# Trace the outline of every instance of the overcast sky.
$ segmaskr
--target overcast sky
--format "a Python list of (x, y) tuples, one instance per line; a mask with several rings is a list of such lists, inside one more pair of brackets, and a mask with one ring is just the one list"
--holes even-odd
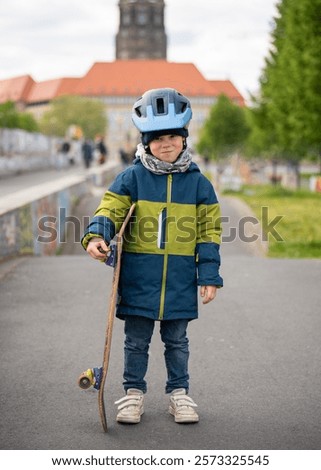
[[(0, 0), (0, 79), (29, 74), (37, 81), (67, 76), (83, 76), (95, 61), (113, 61), (115, 57), (114, 41), (119, 19), (118, 0), (53, 0)], [(207, 79), (230, 79), (244, 96), (257, 90), (259, 76), (269, 49), (270, 34), (277, 0), (165, 0), (166, 7), (165, 14), (168, 43), (167, 59), (171, 62), (193, 62)]]

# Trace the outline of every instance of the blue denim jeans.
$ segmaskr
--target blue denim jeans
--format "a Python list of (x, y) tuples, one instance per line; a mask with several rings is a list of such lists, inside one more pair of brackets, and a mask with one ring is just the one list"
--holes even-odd
[[(124, 374), (124, 388), (126, 392), (130, 388), (140, 389), (145, 393), (147, 390), (147, 385), (145, 380), (148, 364), (148, 352), (151, 339), (153, 334), (155, 321), (146, 317), (134, 316), (126, 316), (125, 321), (125, 344), (124, 351), (125, 355)], [(185, 388), (188, 392), (189, 384), (188, 366), (189, 350), (189, 343), (186, 333), (188, 320), (176, 320), (160, 321), (160, 335), (165, 347), (164, 355), (167, 372), (166, 393), (169, 393), (178, 388)]]

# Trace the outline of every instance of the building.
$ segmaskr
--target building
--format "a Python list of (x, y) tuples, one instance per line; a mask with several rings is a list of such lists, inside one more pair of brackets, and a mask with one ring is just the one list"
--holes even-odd
[(116, 60), (141, 59), (167, 59), (167, 39), (165, 30), (164, 13), (165, 5), (164, 0), (119, 0), (120, 15), (119, 24), (119, 30), (116, 36)]
[[(244, 106), (244, 98), (229, 80), (207, 80), (193, 63), (170, 62), (166, 60), (166, 36), (164, 24), (164, 11), (165, 5), (163, 0), (119, 0), (120, 19), (116, 42), (116, 61), (94, 63), (83, 77), (68, 77), (38, 82), (28, 75), (0, 81), (0, 103), (10, 100), (14, 101), (20, 108), (30, 111), (37, 119), (48, 109), (52, 100), (63, 95), (76, 95), (98, 99), (105, 103), (108, 122), (106, 133), (106, 141), (111, 154), (123, 147), (134, 148), (138, 138), (137, 132), (131, 122), (130, 114), (133, 103), (145, 91), (152, 88), (167, 87), (176, 88), (190, 99), (194, 113), (190, 128), (190, 144), (196, 142), (199, 131), (208, 115), (210, 108), (221, 93), (226, 94), (234, 103)], [(144, 35), (133, 38), (140, 30), (144, 31)], [(153, 32), (159, 34), (159, 45)]]

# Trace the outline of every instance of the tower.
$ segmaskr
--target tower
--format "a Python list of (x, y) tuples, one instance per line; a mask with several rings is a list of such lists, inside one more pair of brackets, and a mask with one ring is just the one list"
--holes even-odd
[(119, 0), (120, 17), (119, 30), (116, 36), (116, 60), (137, 59), (162, 59), (166, 60), (167, 54), (167, 39), (165, 31), (164, 18), (164, 13), (165, 5), (164, 0)]

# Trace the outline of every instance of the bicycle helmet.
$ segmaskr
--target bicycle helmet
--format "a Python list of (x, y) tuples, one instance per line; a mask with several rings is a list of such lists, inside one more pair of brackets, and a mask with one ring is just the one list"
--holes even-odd
[(176, 90), (171, 88), (161, 88), (159, 89), (153, 89), (146, 92), (135, 103), (132, 110), (132, 119), (134, 124), (142, 134), (142, 138), (143, 144), (146, 144), (156, 137), (165, 133), (181, 135), (187, 138), (188, 134), (187, 128), (192, 116), (192, 112), (190, 103), (188, 99)]

